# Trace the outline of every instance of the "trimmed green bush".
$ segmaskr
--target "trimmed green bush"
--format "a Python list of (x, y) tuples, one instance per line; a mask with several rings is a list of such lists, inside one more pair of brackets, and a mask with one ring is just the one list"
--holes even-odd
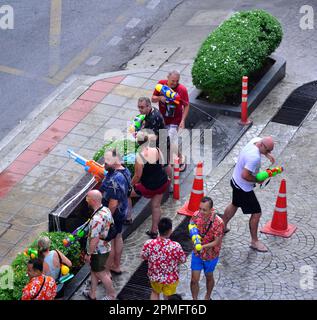
[[(20, 300), (22, 295), (22, 290), (29, 281), (27, 274), (27, 263), (30, 257), (26, 257), (23, 253), (20, 253), (11, 264), (14, 274), (14, 285), (12, 290), (8, 289), (0, 289), (0, 300)], [(62, 241), (70, 234), (65, 232), (43, 232), (40, 236), (44, 235), (49, 237), (51, 241), (51, 250), (57, 249), (64, 253), (72, 262), (73, 268), (80, 267), (81, 263), (80, 258), (81, 251), (79, 242), (75, 242), (72, 246), (68, 247), (64, 247)], [(27, 248), (32, 248), (37, 249), (37, 239)], [(1, 278), (3, 274), (0, 274), (0, 284), (2, 283)]]
[[(93, 158), (93, 160), (97, 161), (103, 157), (105, 152), (109, 150), (116, 149), (121, 156), (124, 156), (130, 154), (136, 153), (136, 152), (138, 148), (139, 147), (137, 143), (131, 140), (127, 139), (123, 140), (121, 140), (108, 143), (104, 145), (101, 149), (96, 152)], [(132, 177), (134, 174), (134, 164), (125, 163), (125, 166), (130, 170)]]
[(258, 70), (262, 67), (266, 59), (279, 45), (282, 39), (282, 29), (281, 25), (277, 19), (261, 9), (235, 13), (231, 18), (227, 20), (211, 33), (203, 43), (200, 48), (193, 64), (192, 73), (193, 84), (207, 95), (208, 95), (211, 101), (225, 102), (228, 96), (241, 93), (241, 82), (242, 76), (248, 76)]

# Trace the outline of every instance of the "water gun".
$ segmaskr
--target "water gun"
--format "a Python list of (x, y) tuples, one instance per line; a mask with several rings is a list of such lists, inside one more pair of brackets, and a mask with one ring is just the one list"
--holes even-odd
[(163, 94), (169, 104), (170, 103), (179, 104), (181, 99), (180, 100), (180, 95), (176, 92), (174, 91), (169, 87), (167, 85), (157, 84), (155, 88), (155, 90), (162, 94)]
[(84, 167), (85, 171), (91, 173), (98, 182), (102, 180), (107, 173), (103, 165), (100, 164), (93, 160), (88, 160), (77, 154), (69, 148), (67, 151), (72, 159), (73, 159), (78, 163)]
[(57, 284), (61, 284), (64, 283), (69, 280), (73, 278), (75, 276), (72, 274), (70, 274), (70, 271), (69, 267), (63, 264), (61, 264), (61, 277), (57, 280)]
[(145, 119), (146, 115), (142, 114), (138, 115), (134, 118), (132, 125), (129, 128), (129, 132), (131, 133), (135, 133), (139, 131), (141, 128), (142, 124)]
[(188, 230), (189, 230), (190, 237), (193, 243), (196, 250), (199, 251), (202, 249), (201, 241), (201, 237), (199, 233), (199, 231), (196, 224), (192, 222), (190, 222), (188, 226)]
[(271, 177), (273, 177), (283, 172), (283, 167), (279, 166), (278, 167), (270, 168), (266, 169), (265, 171), (261, 171), (256, 175), (256, 179), (258, 182), (262, 182), (267, 179)]
[(88, 224), (90, 220), (90, 219), (83, 224), (74, 230), (67, 238), (63, 239), (63, 243), (64, 247), (68, 247), (72, 245), (72, 244), (81, 239), (87, 234), (88, 230)]
[(28, 248), (24, 250), (24, 255), (31, 258), (32, 259), (34, 259), (38, 257), (38, 251), (36, 249)]
[[(77, 154), (69, 148), (67, 151), (72, 159), (73, 159), (78, 163), (82, 165), (86, 171), (92, 174), (97, 182), (98, 182), (102, 181), (107, 173), (107, 170), (105, 170), (104, 166), (100, 164), (93, 160), (88, 160)], [(123, 161), (129, 163), (127, 164), (131, 164), (135, 163), (135, 155), (136, 154), (132, 153), (123, 157)]]

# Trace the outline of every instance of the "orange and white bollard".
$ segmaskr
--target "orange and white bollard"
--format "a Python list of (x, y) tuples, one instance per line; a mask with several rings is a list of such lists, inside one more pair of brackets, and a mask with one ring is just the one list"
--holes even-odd
[(174, 175), (173, 190), (173, 199), (178, 200), (180, 199), (180, 192), (179, 177), (180, 173), (179, 164), (179, 158), (176, 158), (174, 161), (174, 172), (173, 177)]
[(239, 122), (239, 124), (244, 125), (249, 125), (252, 121), (251, 122), (248, 118), (248, 101), (247, 103), (248, 95), (248, 78), (247, 76), (243, 76), (242, 79), (242, 93), (241, 112), (241, 118)]

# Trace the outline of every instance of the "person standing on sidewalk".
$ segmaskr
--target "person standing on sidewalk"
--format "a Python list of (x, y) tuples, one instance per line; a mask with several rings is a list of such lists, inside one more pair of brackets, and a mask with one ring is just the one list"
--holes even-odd
[(201, 237), (202, 250), (198, 251), (194, 248), (192, 253), (191, 268), (192, 271), (190, 284), (193, 300), (197, 300), (199, 292), (199, 285), (201, 270), (204, 270), (206, 281), (206, 289), (205, 300), (210, 300), (213, 288), (214, 288), (214, 278), (213, 273), (217, 264), (218, 263), (222, 240), (224, 233), (224, 224), (221, 218), (216, 213), (213, 207), (213, 200), (209, 197), (203, 197), (201, 201), (199, 209), (192, 217), (190, 223), (195, 223)]
[(159, 236), (157, 239), (149, 240), (144, 244), (141, 255), (144, 260), (148, 261), (148, 277), (149, 277), (152, 289), (150, 300), (160, 300), (160, 294), (163, 293), (165, 300), (176, 294), (176, 289), (179, 282), (179, 269), (178, 271), (179, 264), (186, 262), (186, 256), (180, 244), (177, 242), (170, 240), (169, 238), (172, 233), (172, 220), (166, 217), (161, 219), (158, 224)]
[(108, 172), (103, 181), (100, 190), (103, 194), (103, 199), (102, 201), (103, 205), (109, 208), (112, 214), (118, 235), (112, 240), (112, 249), (107, 260), (107, 269), (116, 275), (120, 275), (122, 273), (121, 266), (121, 259), (123, 248), (123, 243), (122, 232), (123, 224), (127, 217), (128, 211), (128, 204), (129, 190), (131, 183), (131, 176), (130, 171), (121, 164), (121, 158), (117, 151), (115, 149), (105, 152), (104, 158), (105, 162), (105, 168)]
[(154, 239), (158, 236), (158, 225), (161, 215), (161, 204), (164, 194), (168, 189), (170, 182), (162, 164), (164, 161), (163, 156), (159, 148), (155, 147), (152, 147), (148, 144), (151, 140), (151, 136), (155, 135), (150, 135), (143, 131), (137, 133), (137, 142), (140, 146), (136, 158), (134, 175), (131, 182), (133, 189), (130, 197), (138, 197), (142, 196), (151, 199), (152, 217), (152, 225), (150, 230), (146, 231), (147, 235)]
[(111, 242), (100, 240), (107, 237), (108, 232), (110, 228), (110, 224), (113, 223), (113, 219), (110, 210), (102, 205), (102, 195), (100, 191), (96, 190), (92, 190), (87, 193), (86, 199), (88, 206), (92, 208), (94, 212), (88, 226), (88, 235), (86, 249), (85, 262), (90, 264), (91, 268), (91, 286), (90, 291), (84, 291), (83, 295), (90, 300), (96, 300), (96, 289), (98, 284), (98, 280), (101, 280), (106, 289), (107, 293), (103, 300), (115, 300), (115, 291), (113, 287), (112, 281), (105, 267), (106, 261), (111, 250)]
[(267, 252), (268, 250), (266, 246), (258, 239), (258, 227), (261, 214), (261, 207), (253, 190), (257, 183), (261, 183), (256, 180), (256, 174), (258, 173), (261, 166), (261, 155), (266, 156), (271, 162), (273, 164), (275, 160), (271, 153), (274, 147), (274, 142), (271, 136), (260, 138), (253, 138), (242, 150), (239, 156), (238, 161), (234, 169), (230, 183), (233, 190), (232, 197), (232, 201), (226, 208), (222, 218), (225, 224), (225, 232), (228, 232), (227, 224), (235, 214), (240, 206), (244, 214), (251, 214), (249, 225), (251, 237), (251, 242), (250, 247), (255, 250), (261, 252)]
[(168, 102), (164, 95), (155, 89), (152, 96), (152, 103), (159, 103), (159, 109), (164, 119), (165, 124), (165, 128), (168, 130), (168, 134), (170, 142), (170, 146), (172, 157), (168, 162), (173, 163), (173, 157), (178, 150), (178, 156), (180, 160), (180, 172), (186, 171), (186, 163), (185, 158), (180, 153), (178, 149), (178, 129), (185, 129), (185, 122), (189, 112), (189, 100), (188, 91), (185, 86), (179, 83), (180, 79), (180, 73), (175, 70), (168, 73), (167, 79), (158, 81), (158, 84), (166, 85), (174, 91), (178, 93), (180, 97), (180, 103), (178, 104), (172, 102)]
[(159, 144), (159, 130), (165, 128), (165, 125), (163, 117), (158, 109), (154, 108), (151, 103), (150, 99), (147, 97), (140, 97), (138, 100), (138, 107), (140, 114), (142, 114), (146, 116), (141, 127), (141, 129), (147, 129), (152, 130), (156, 137), (156, 145), (158, 148)]

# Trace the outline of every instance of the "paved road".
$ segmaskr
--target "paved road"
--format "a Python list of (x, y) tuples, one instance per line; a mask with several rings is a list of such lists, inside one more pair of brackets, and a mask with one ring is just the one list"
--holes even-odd
[[(1, 93), (0, 106), (1, 117), (0, 124), (0, 141), (23, 119), (72, 74), (85, 74), (96, 75), (100, 73), (118, 70), (137, 53), (138, 49), (165, 20), (176, 6), (183, 1), (151, 0), (79, 0), (50, 0), (46, 1), (32, 0), (28, 1), (14, 0), (8, 0), (0, 3), (0, 7), (5, 4), (13, 7), (14, 17), (14, 28), (6, 30), (0, 29), (0, 42), (2, 46), (0, 53), (0, 89)], [(0, 13), (0, 18), (5, 15)]]

